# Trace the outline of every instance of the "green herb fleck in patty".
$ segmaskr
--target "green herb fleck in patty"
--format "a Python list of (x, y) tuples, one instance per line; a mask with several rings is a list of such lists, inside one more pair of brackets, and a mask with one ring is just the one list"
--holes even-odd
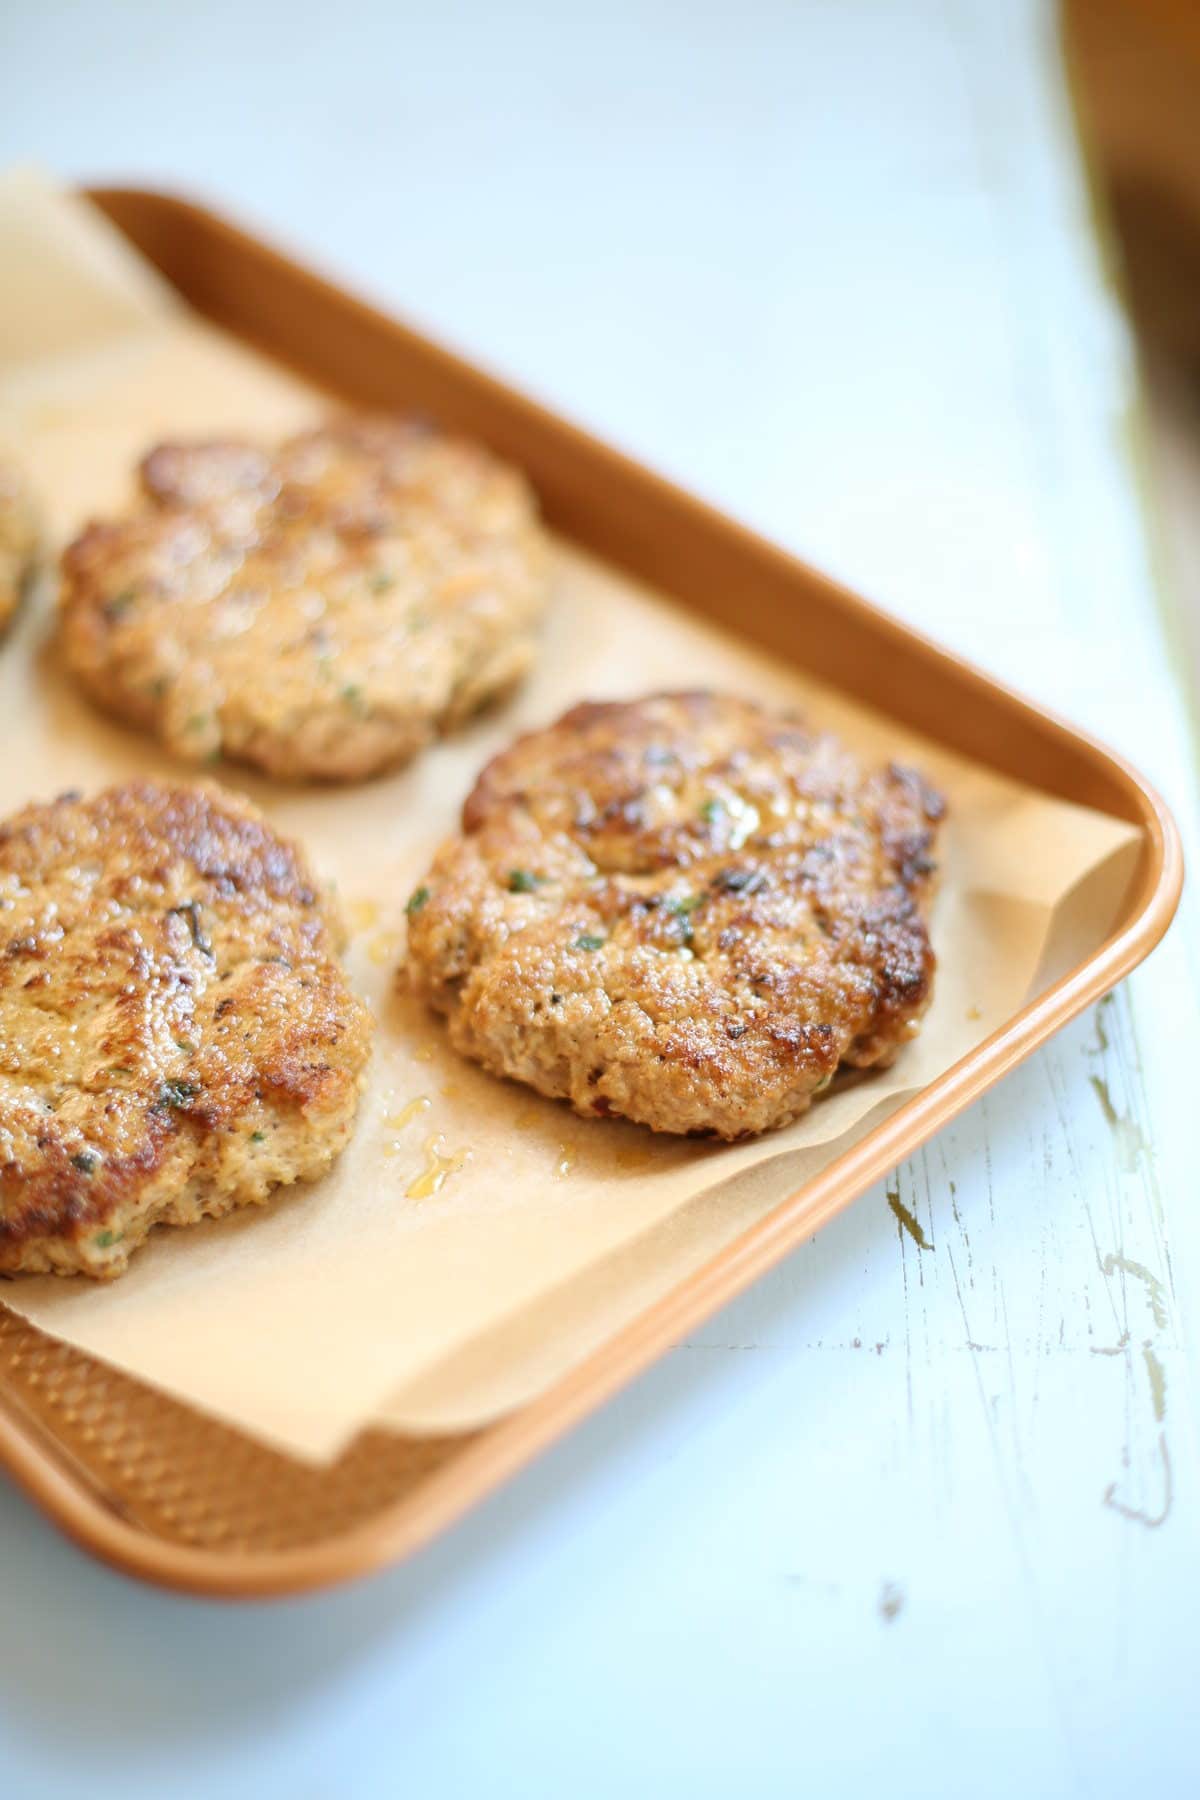
[(187, 1107), (200, 1091), (199, 1084), (185, 1080), (167, 1080), (162, 1084), (155, 1102), (155, 1107), (159, 1109), (166, 1108), (182, 1109)]
[(211, 943), (204, 934), (200, 922), (200, 905), (194, 900), (189, 900), (168, 910), (168, 916), (175, 915), (186, 919), (194, 946), (204, 954), (211, 957), (213, 953)]

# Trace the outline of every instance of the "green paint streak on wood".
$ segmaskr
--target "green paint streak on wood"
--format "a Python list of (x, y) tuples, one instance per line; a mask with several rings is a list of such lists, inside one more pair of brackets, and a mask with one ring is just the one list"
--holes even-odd
[(923, 1228), (915, 1216), (901, 1199), (898, 1192), (888, 1188), (886, 1195), (888, 1205), (896, 1219), (899, 1228), (910, 1236), (919, 1249), (928, 1250), (932, 1248), (924, 1233)]
[(1102, 1053), (1107, 1052), (1110, 1047), (1110, 1041), (1105, 1022), (1105, 1011), (1112, 1006), (1114, 997), (1111, 993), (1103, 996), (1097, 1004), (1093, 1016), (1096, 1034), (1098, 1050)]
[(1142, 1347), (1156, 1421), (1161, 1424), (1165, 1418), (1167, 1381), (1165, 1371), (1150, 1342), (1145, 1342)]
[(1105, 1119), (1109, 1126), (1115, 1129), (1121, 1125), (1121, 1119), (1112, 1102), (1106, 1082), (1103, 1077), (1091, 1073), (1088, 1078), (1099, 1100)]
[(1136, 1121), (1120, 1113), (1113, 1104), (1106, 1080), (1099, 1075), (1089, 1074), (1088, 1078), (1098, 1099), (1107, 1124), (1114, 1134), (1121, 1166), (1127, 1172), (1133, 1171), (1147, 1147), (1142, 1131)]
[(1133, 1276), (1144, 1283), (1154, 1324), (1160, 1330), (1165, 1329), (1168, 1319), (1166, 1293), (1162, 1283), (1144, 1264), (1117, 1254), (1109, 1254), (1103, 1259), (1102, 1270), (1106, 1277), (1118, 1269)]
[(1144, 1509), (1129, 1506), (1116, 1497), (1116, 1483), (1110, 1483), (1104, 1493), (1102, 1503), (1130, 1521), (1142, 1525), (1148, 1529), (1157, 1529), (1165, 1522), (1170, 1513), (1173, 1502), (1173, 1474), (1165, 1434), (1160, 1431), (1158, 1439), (1158, 1449), (1163, 1472), (1163, 1502), (1159, 1511), (1153, 1514)]

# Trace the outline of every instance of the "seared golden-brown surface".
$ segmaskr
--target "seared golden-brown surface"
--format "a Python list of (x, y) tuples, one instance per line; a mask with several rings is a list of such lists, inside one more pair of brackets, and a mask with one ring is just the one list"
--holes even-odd
[(446, 844), (409, 902), (408, 979), (447, 1017), (452, 1041), (462, 1053), (591, 1115), (620, 1115), (668, 1133), (710, 1132), (729, 1139), (783, 1125), (804, 1111), (840, 1065), (885, 1066), (914, 1033), (930, 999), (934, 960), (924, 919), (935, 873), (934, 840), (944, 803), (914, 771), (892, 765), (866, 774), (837, 739), (750, 703), (705, 692), (575, 707), (549, 729), (523, 737), (485, 768), (464, 807), (462, 836)]
[(255, 808), (212, 787), (176, 788), (135, 781), (85, 800), (72, 795), (24, 810), (0, 826), (0, 1270), (118, 1275), (154, 1223), (187, 1223), (265, 1199), (273, 1187), (322, 1173), (350, 1136), (370, 1038), (369, 1015), (349, 989), (335, 952), (330, 917), (300, 851), (276, 835)]
[(287, 778), (358, 779), (398, 764), (520, 679), (533, 659), (545, 594), (545, 548), (532, 495), (522, 477), (477, 446), (446, 438), (411, 420), (351, 418), (295, 437), (273, 452), (237, 442), (162, 445), (141, 464), (142, 499), (126, 518), (90, 525), (64, 555), (61, 631), (66, 662), (100, 704), (161, 737), (178, 755), (201, 763), (225, 755)]
[(0, 633), (5, 629), (17, 607), (36, 552), (38, 533), (35, 511), (23, 480), (10, 463), (0, 459)]

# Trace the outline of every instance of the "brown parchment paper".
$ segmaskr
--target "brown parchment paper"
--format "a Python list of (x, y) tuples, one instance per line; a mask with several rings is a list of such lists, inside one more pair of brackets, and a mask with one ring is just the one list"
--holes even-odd
[[(561, 543), (542, 663), (516, 701), (392, 777), (348, 790), (290, 788), (223, 767), (219, 778), (252, 796), (339, 886), (353, 930), (348, 967), (378, 1016), (372, 1074), (351, 1147), (324, 1181), (284, 1192), (268, 1208), (156, 1238), (113, 1287), (43, 1278), (5, 1283), (0, 1299), (48, 1331), (299, 1456), (326, 1458), (372, 1419), (430, 1433), (481, 1422), (536, 1392), (998, 1026), (1022, 1002), (1049, 946), (1115, 916), (1137, 847), (1124, 823), (1044, 797), (906, 734), (701, 623)], [(393, 986), (403, 942), (403, 905), (482, 763), (517, 730), (547, 720), (579, 698), (707, 682), (804, 705), (870, 756), (912, 758), (946, 789), (952, 808), (934, 933), (940, 960), (936, 1000), (921, 1037), (887, 1074), (840, 1082), (804, 1121), (777, 1135), (732, 1148), (663, 1139), (619, 1122), (587, 1120), (459, 1061), (439, 1024)], [(317, 417), (329, 404), (297, 379), (199, 323), (86, 205), (27, 175), (0, 185), (0, 442), (19, 452), (37, 486), (53, 542), (127, 497), (134, 460), (158, 436), (241, 430), (272, 436)], [(52, 644), (53, 578), (48, 575), (0, 652), (0, 814), (71, 786), (94, 788), (137, 771), (189, 778), (152, 742), (95, 714), (57, 667)], [(429, 1198), (409, 1197), (437, 1141), (463, 1160)]]

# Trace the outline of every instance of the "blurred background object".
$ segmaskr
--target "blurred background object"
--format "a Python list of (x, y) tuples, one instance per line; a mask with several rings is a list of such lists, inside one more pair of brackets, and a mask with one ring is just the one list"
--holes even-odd
[(1195, 701), (1200, 679), (1200, 7), (1195, 0), (1062, 0), (1062, 30), (1077, 120), (1111, 254), (1137, 337), (1144, 382), (1146, 432), (1134, 439), (1166, 565), (1167, 585), (1174, 595), (1178, 642)]

